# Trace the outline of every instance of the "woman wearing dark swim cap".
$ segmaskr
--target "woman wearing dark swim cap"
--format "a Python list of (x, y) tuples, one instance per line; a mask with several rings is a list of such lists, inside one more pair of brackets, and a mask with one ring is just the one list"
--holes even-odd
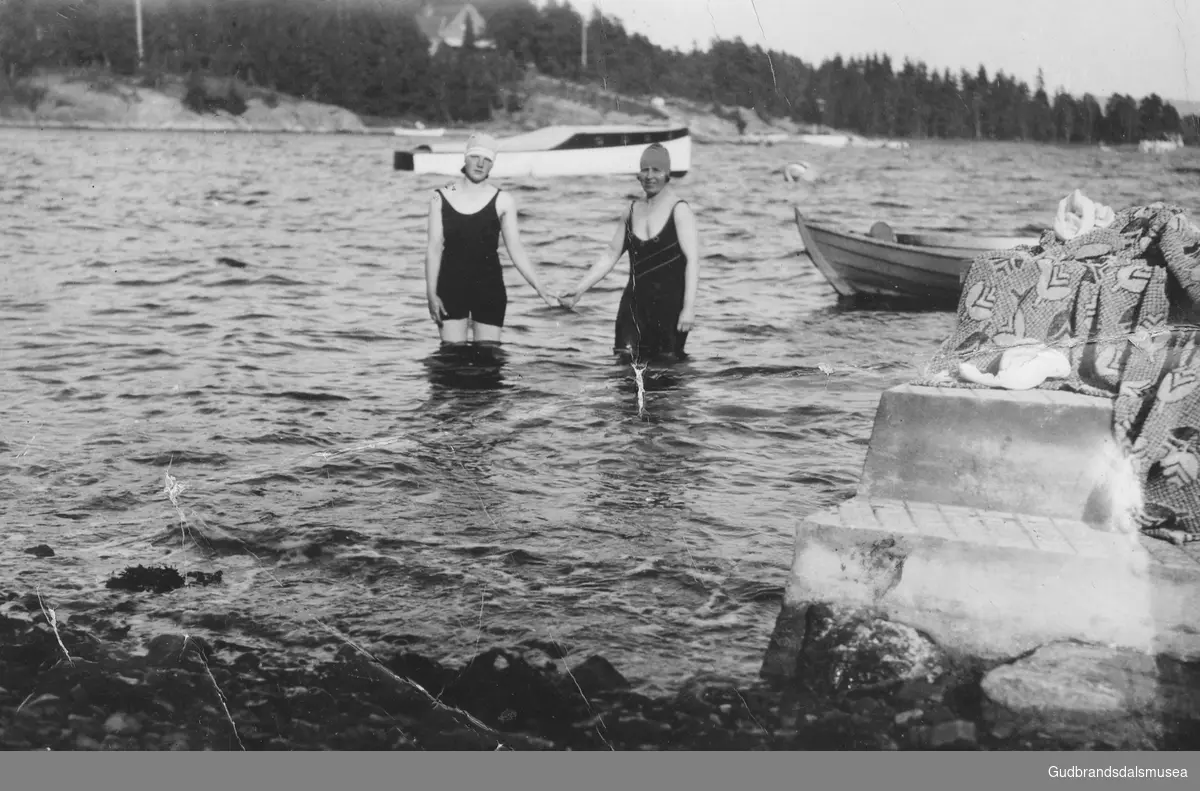
[(695, 300), (698, 287), (699, 243), (695, 217), (689, 205), (679, 197), (670, 182), (670, 155), (666, 148), (653, 143), (642, 154), (638, 178), (646, 197), (634, 201), (616, 227), (611, 241), (573, 291), (559, 296), (559, 303), (572, 309), (583, 294), (607, 275), (627, 250), (630, 258), (630, 276), (619, 306), (615, 329), (614, 351), (636, 361), (658, 356), (683, 356), (687, 337), (695, 322)]

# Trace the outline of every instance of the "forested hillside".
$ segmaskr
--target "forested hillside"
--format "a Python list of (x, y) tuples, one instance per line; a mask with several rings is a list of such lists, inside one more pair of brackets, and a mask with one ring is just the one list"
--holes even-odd
[(1183, 117), (1160, 97), (1050, 95), (1040, 76), (1033, 86), (1001, 72), (990, 74), (982, 67), (936, 71), (917, 61), (894, 64), (885, 56), (834, 57), (815, 66), (798, 57), (733, 40), (686, 52), (661, 49), (643, 36), (627, 33), (620, 20), (597, 13), (587, 20), (587, 63), (581, 63), (584, 19), (568, 4), (553, 0), (540, 7), (529, 0), (479, 0), (490, 48), (478, 47), (472, 30), (461, 48), (442, 46), (433, 53), (416, 19), (427, 4), (438, 10), (460, 3), (389, 0), (143, 0), (144, 58), (139, 62), (134, 0), (8, 0), (0, 5), (0, 62), (10, 83), (38, 69), (104, 66), (122, 74), (223, 76), (315, 101), (334, 103), (366, 116), (419, 117), (435, 122), (484, 121), (499, 109), (519, 110), (526, 68), (636, 96), (675, 96), (696, 102), (753, 108), (763, 117), (822, 124), (871, 136), (1125, 143), (1182, 133), (1187, 142), (1200, 142), (1200, 118)]

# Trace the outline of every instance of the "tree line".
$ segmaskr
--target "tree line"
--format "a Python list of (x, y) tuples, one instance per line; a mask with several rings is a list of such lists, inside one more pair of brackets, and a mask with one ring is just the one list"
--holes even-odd
[(901, 138), (956, 138), (1053, 142), (1130, 143), (1180, 134), (1193, 143), (1200, 142), (1200, 117), (1182, 118), (1175, 108), (1154, 93), (1140, 100), (1128, 95), (1112, 94), (1103, 103), (1090, 93), (1077, 98), (1059, 90), (1049, 97), (1040, 70), (1034, 88), (1000, 71), (991, 77), (982, 65), (975, 71), (932, 70), (922, 62), (906, 60), (898, 71), (887, 56), (827, 59), (816, 67), (791, 54), (749, 45), (740, 39), (714, 41), (706, 51), (696, 46), (689, 52), (662, 49), (640, 34), (628, 34), (618, 20), (595, 13), (588, 22), (588, 58), (585, 64), (580, 59), (582, 17), (565, 2), (550, 1), (540, 10), (528, 0), (509, 0), (493, 10), (487, 30), (500, 49), (536, 66), (541, 72), (631, 94), (676, 96), (702, 103), (753, 108), (765, 119), (788, 118), (799, 123), (819, 124), (873, 136)]
[(523, 73), (516, 60), (503, 52), (473, 48), (469, 40), (461, 51), (442, 46), (435, 54), (415, 20), (416, 7), (402, 2), (365, 2), (361, 0), (143, 0), (143, 55), (140, 64), (134, 0), (8, 0), (0, 5), (0, 64), (11, 81), (41, 68), (107, 68), (120, 75), (180, 75), (230, 77), (273, 91), (338, 105), (367, 116), (431, 118), (442, 121), (481, 121), (502, 107)]
[(469, 25), (462, 48), (439, 47), (434, 53), (416, 18), (428, 4), (436, 9), (461, 5), (440, 0), (143, 0), (144, 58), (139, 65), (133, 0), (10, 0), (0, 5), (0, 63), (10, 80), (44, 67), (72, 68), (102, 66), (122, 74), (176, 74), (236, 77), (247, 83), (317, 101), (331, 102), (368, 116), (423, 118), (435, 122), (481, 122), (500, 110), (519, 110), (525, 69), (626, 94), (675, 96), (713, 107), (751, 107), (766, 120), (783, 118), (881, 137), (1128, 143), (1180, 134), (1189, 143), (1200, 142), (1200, 118), (1184, 117), (1155, 93), (1140, 99), (1118, 93), (1103, 99), (1047, 91), (1040, 71), (1033, 87), (1003, 72), (936, 70), (908, 59), (897, 69), (887, 56), (835, 57), (814, 66), (793, 55), (734, 40), (714, 40), (707, 49), (667, 50), (625, 30), (620, 20), (595, 12), (586, 21), (587, 58), (582, 58), (585, 19), (564, 0), (551, 0), (539, 8), (530, 0), (479, 0), (475, 3), (486, 19), (486, 39), (495, 46), (483, 47)]

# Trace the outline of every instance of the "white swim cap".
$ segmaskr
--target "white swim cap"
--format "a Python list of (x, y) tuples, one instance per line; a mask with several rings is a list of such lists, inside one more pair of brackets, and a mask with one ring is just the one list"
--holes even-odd
[(493, 162), (496, 158), (498, 145), (496, 140), (492, 136), (485, 133), (475, 133), (469, 138), (466, 145), (465, 156), (481, 156)]

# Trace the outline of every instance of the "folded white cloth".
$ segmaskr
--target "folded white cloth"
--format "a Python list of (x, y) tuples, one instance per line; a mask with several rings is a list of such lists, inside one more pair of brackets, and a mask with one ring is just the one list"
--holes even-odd
[(1110, 206), (1097, 203), (1087, 198), (1079, 189), (1076, 189), (1059, 202), (1053, 227), (1057, 238), (1064, 242), (1098, 228), (1108, 227), (1116, 217)]
[(1064, 378), (1071, 373), (1071, 364), (1066, 355), (1055, 349), (1040, 344), (1019, 346), (1008, 349), (1001, 356), (998, 373), (994, 375), (982, 372), (973, 363), (960, 363), (959, 368), (960, 377), (971, 382), (999, 388), (1021, 390), (1032, 389), (1050, 378)]

